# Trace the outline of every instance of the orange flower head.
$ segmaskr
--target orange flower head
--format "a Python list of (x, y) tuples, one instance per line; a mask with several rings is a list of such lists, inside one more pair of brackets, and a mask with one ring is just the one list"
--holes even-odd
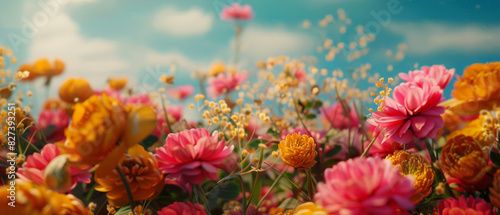
[(328, 213), (320, 206), (312, 202), (306, 202), (296, 207), (293, 214), (296, 215), (327, 215)]
[(463, 77), (459, 77), (454, 86), (455, 88), (452, 94), (453, 98), (443, 103), (442, 106), (450, 106), (450, 110), (464, 116), (470, 116), (478, 114), (480, 110), (485, 109), (489, 110), (493, 107), (498, 107), (500, 104), (500, 62), (494, 62), (483, 64), (477, 63), (470, 66), (465, 69)]
[(124, 107), (116, 100), (104, 94), (99, 96), (95, 95), (84, 102), (78, 103), (74, 106), (74, 112), (72, 116), (72, 121), (69, 127), (65, 132), (67, 140), (63, 143), (56, 143), (60, 149), (62, 154), (68, 154), (69, 161), (81, 167), (93, 166), (103, 160), (113, 149), (116, 145), (117, 140), (121, 137), (126, 127), (127, 113)]
[(49, 189), (42, 185), (24, 181), (17, 180), (15, 190), (15, 207), (9, 206), (8, 204), (11, 200), (8, 198), (12, 192), (9, 191), (10, 185), (5, 185), (0, 187), (0, 195), (4, 196), (0, 200), (0, 211), (4, 214), (29, 215), (33, 214), (46, 215), (58, 214), (65, 215), (90, 215), (91, 213), (78, 198), (70, 194), (67, 195), (58, 193)]
[(411, 198), (412, 202), (416, 204), (429, 195), (432, 191), (432, 186), (434, 179), (435, 174), (432, 169), (426, 161), (421, 155), (415, 153), (411, 153), (404, 151), (396, 150), (393, 155), (389, 155), (385, 158), (391, 161), (393, 165), (399, 167), (402, 175), (413, 175), (415, 179), (414, 185), (416, 189), (415, 194)]
[[(159, 195), (164, 185), (163, 175), (158, 169), (158, 162), (154, 155), (148, 152), (140, 145), (135, 145), (128, 150), (128, 154), (123, 155), (119, 162), (118, 167), (127, 179), (128, 184), (133, 195), (135, 201), (148, 200), (153, 199)], [(106, 192), (109, 204), (115, 207), (119, 207), (127, 205), (129, 201), (126, 190), (118, 171), (115, 169), (104, 175), (96, 174), (95, 179), (98, 184), (99, 184), (95, 189), (102, 192)]]
[(51, 64), (47, 58), (41, 58), (35, 62), (33, 66), (35, 74), (36, 73), (40, 76), (54, 76), (59, 75), (64, 72), (65, 66), (63, 62), (59, 59), (56, 58), (54, 61), (54, 64)]
[(19, 71), (23, 73), (22, 77), (20, 77), (20, 81), (31, 81), (35, 79), (40, 76), (35, 70), (34, 66), (30, 64), (23, 64), (18, 68), (18, 72)]
[(125, 87), (127, 83), (127, 79), (125, 78), (111, 78), (108, 80), (108, 84), (110, 88), (117, 90), (121, 90)]
[(279, 144), (279, 153), (283, 162), (295, 168), (310, 168), (316, 164), (315, 157), (317, 156), (316, 145), (313, 138), (312, 138), (307, 135), (301, 135), (297, 133), (286, 135), (286, 139), (281, 141)]
[(478, 141), (481, 146), (489, 146), (494, 143), (495, 143), (497, 139), (498, 131), (500, 128), (500, 108), (496, 109), (498, 110), (492, 112), (484, 110), (481, 110), (478, 118), (470, 122), (462, 129), (455, 131), (451, 133), (447, 137), (447, 141), (459, 135), (471, 136), (473, 139)]
[(215, 63), (214, 63), (211, 67), (209, 71), (209, 76), (215, 77), (216, 76), (220, 73), (222, 73), (226, 71), (226, 68), (224, 64), (225, 63), (219, 62)]
[(489, 159), (487, 151), (483, 150), (481, 145), (470, 136), (459, 135), (447, 141), (447, 142), (443, 147), (441, 153), (441, 166), (444, 171), (451, 176), (469, 184), (473, 184), (481, 180), (491, 168), (488, 164)]
[(65, 81), (59, 90), (59, 95), (62, 100), (68, 103), (73, 104), (84, 101), (93, 95), (94, 93), (90, 86), (90, 85), (86, 80), (82, 79), (75, 79), (71, 78)]
[(497, 208), (500, 208), (500, 169), (498, 170), (497, 170), (494, 176), (493, 182), (492, 183), (492, 187), (489, 188), (490, 193), (489, 195), (491, 203)]

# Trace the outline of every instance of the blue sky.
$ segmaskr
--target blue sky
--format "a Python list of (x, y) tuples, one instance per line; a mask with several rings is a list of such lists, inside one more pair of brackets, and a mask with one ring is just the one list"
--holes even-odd
[[(194, 83), (189, 74), (196, 70), (207, 70), (211, 63), (218, 60), (228, 62), (231, 58), (231, 41), (234, 35), (231, 23), (221, 20), (218, 14), (223, 6), (235, 2), (252, 5), (254, 12), (254, 19), (245, 23), (241, 67), (253, 70), (256, 60), (265, 60), (271, 56), (285, 55), (293, 57), (312, 55), (319, 57), (318, 67), (330, 70), (355, 68), (364, 63), (372, 63), (371, 72), (379, 72), (383, 76), (393, 76), (400, 72), (412, 70), (415, 63), (422, 65), (442, 64), (449, 68), (456, 68), (458, 74), (462, 74), (464, 68), (472, 63), (500, 61), (500, 1), (433, 1), (399, 0), (370, 1), (354, 0), (278, 0), (274, 1), (264, 0), (243, 1), (239, 0), (145, 1), (119, 0), (61, 0), (50, 7), (55, 0), (27, 1), (14, 1), (0, 0), (0, 44), (13, 48), (20, 62), (32, 62), (40, 57), (58, 57), (67, 63), (67, 71), (55, 79), (49, 94), (55, 95), (57, 89), (67, 77), (81, 77), (89, 79), (95, 89), (103, 88), (109, 76), (128, 76), (132, 86), (138, 86), (148, 81), (147, 76), (155, 78), (167, 72), (177, 75), (177, 84)], [(378, 23), (380, 28), (373, 43), (369, 44), (369, 54), (358, 60), (350, 62), (340, 56), (329, 62), (323, 61), (324, 54), (316, 53), (316, 47), (321, 46), (325, 38), (332, 38), (334, 43), (351, 41), (356, 35), (355, 30), (357, 25), (366, 26), (371, 22)], [(400, 43), (407, 44), (408, 49), (404, 52), (405, 58), (401, 61), (390, 60), (385, 54), (387, 49), (395, 50)], [(347, 33), (339, 34), (340, 23), (336, 12), (342, 7), (353, 24), (347, 26)], [(324, 28), (318, 27), (318, 22), (329, 14), (333, 15), (337, 22)], [(401, 12), (391, 14), (390, 19), (379, 21), (373, 14), (387, 13), (392, 6)], [(24, 87), (37, 91), (41, 88), (41, 81)], [(311, 29), (304, 29), (300, 26), (305, 19), (311, 22)], [(26, 33), (27, 22), (35, 25), (35, 32)], [(12, 34), (22, 38), (16, 46), (12, 41)], [(175, 72), (168, 70), (173, 62), (178, 66)], [(387, 72), (387, 64), (394, 65), (394, 71)], [(446, 97), (451, 93), (451, 85), (446, 91)], [(33, 21), (38, 18), (39, 24)]]

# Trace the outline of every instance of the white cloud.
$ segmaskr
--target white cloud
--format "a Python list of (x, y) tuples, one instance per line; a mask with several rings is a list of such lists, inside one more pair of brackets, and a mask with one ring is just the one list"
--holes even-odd
[(149, 65), (171, 66), (173, 65), (183, 71), (187, 70), (191, 72), (198, 69), (205, 68), (202, 66), (206, 66), (204, 63), (196, 62), (184, 55), (178, 52), (166, 52), (162, 53), (152, 50), (148, 50), (145, 55), (145, 63)]
[(387, 28), (394, 33), (399, 34), (404, 36), (408, 47), (408, 52), (416, 54), (426, 54), (444, 50), (448, 51), (489, 52), (497, 52), (500, 48), (500, 26), (491, 27), (476, 25), (463, 25), (440, 23), (391, 23)]
[(155, 16), (153, 21), (155, 28), (166, 33), (178, 36), (189, 35), (202, 35), (208, 32), (212, 28), (213, 20), (214, 20), (213, 15), (202, 10), (197, 8), (193, 8), (188, 10), (183, 11), (176, 8), (164, 8), (157, 12)]

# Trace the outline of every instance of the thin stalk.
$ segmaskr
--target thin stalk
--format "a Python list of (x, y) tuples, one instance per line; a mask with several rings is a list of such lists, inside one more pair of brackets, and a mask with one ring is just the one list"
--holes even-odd
[(276, 185), (277, 183), (281, 178), (284, 174), (285, 172), (288, 168), (288, 165), (281, 173), (278, 177), (273, 183), (269, 189), (266, 193), (258, 203), (256, 206), (256, 208), (259, 208), (260, 206), (264, 201)]
[(246, 215), (247, 205), (245, 204), (246, 200), (246, 195), (244, 187), (243, 180), (241, 175), (238, 176), (240, 180), (240, 186), (242, 193), (242, 197), (243, 207), (242, 211), (243, 213), (241, 214)]
[(380, 132), (375, 136), (367, 147), (364, 151), (360, 157), (362, 157), (366, 156), (366, 155), (372, 146), (373, 144), (380, 134), (381, 132), (382, 134), (382, 131)]
[(123, 182), (123, 184), (127, 193), (131, 207), (132, 211), (135, 208), (135, 204), (131, 190), (127, 180), (126, 179), (125, 175), (124, 175), (119, 166), (116, 169), (120, 177)]
[[(440, 182), (444, 182), (445, 186), (445, 193), (450, 196), (454, 198), (454, 194), (446, 180), (446, 179), (443, 172), (439, 169), (435, 168), (434, 164), (433, 166), (432, 164), (431, 166), (435, 173), (436, 179)], [(428, 150), (431, 159), (433, 165), (437, 160), (434, 150), (431, 144), (432, 139), (424, 139), (425, 144)]]
[[(247, 207), (249, 206), (251, 202), (256, 189), (259, 177), (259, 172), (257, 172), (253, 175), (255, 175), (254, 182), (247, 205)], [(263, 154), (264, 150), (262, 148), (260, 152), (260, 157), (259, 162), (257, 168), (257, 169), (261, 169), (264, 158), (263, 160)]]
[(310, 199), (313, 199), (314, 197), (314, 186), (313, 184), (314, 182), (312, 178), (312, 174), (310, 169), (305, 169), (306, 175), (307, 180), (306, 178), (308, 189), (307, 188), (308, 192), (308, 195)]
[(167, 112), (165, 107), (165, 103), (163, 98), (160, 94), (162, 105), (162, 110), (163, 108), (164, 115), (167, 125), (169, 129), (169, 133), (173, 133), (173, 131), (168, 118)]

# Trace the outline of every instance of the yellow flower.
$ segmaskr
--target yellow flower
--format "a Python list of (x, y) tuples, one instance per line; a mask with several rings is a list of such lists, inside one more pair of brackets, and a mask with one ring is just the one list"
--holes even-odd
[(312, 202), (307, 202), (300, 205), (295, 209), (293, 214), (296, 215), (327, 215), (327, 212), (320, 206)]
[(316, 145), (313, 138), (312, 138), (307, 135), (302, 135), (295, 133), (286, 136), (286, 139), (281, 141), (279, 144), (279, 153), (283, 162), (295, 168), (310, 168), (316, 164), (315, 157), (317, 156)]
[(459, 135), (463, 135), (472, 137), (473, 139), (477, 141), (483, 146), (488, 146), (495, 142), (497, 137), (497, 130), (500, 129), (500, 117), (498, 113), (500, 112), (500, 108), (495, 111), (495, 114), (485, 110), (482, 110), (480, 116), (476, 119), (470, 122), (463, 128), (459, 130), (454, 131), (447, 136), (447, 141)]
[(500, 62), (493, 62), (484, 64), (477, 63), (470, 66), (465, 69), (463, 77), (459, 77), (454, 86), (455, 88), (452, 94), (453, 98), (443, 103), (442, 106), (450, 106), (450, 110), (464, 116), (470, 116), (478, 114), (480, 110), (485, 109), (489, 110), (493, 107), (500, 105)]
[(15, 187), (15, 207), (12, 207), (7, 204), (12, 201), (9, 198), (11, 191), (7, 190), (10, 189), (10, 185), (5, 185), (0, 187), (0, 194), (3, 198), (0, 198), (0, 211), (4, 214), (29, 215), (33, 214), (46, 215), (58, 214), (65, 215), (90, 215), (91, 213), (83, 204), (81, 201), (74, 196), (70, 194), (67, 195), (58, 193), (38, 184), (17, 180)]
[(117, 90), (122, 90), (125, 86), (127, 83), (127, 79), (125, 78), (111, 78), (108, 80), (108, 84), (110, 88)]
[(473, 184), (481, 180), (491, 168), (488, 164), (489, 159), (487, 151), (483, 150), (481, 145), (470, 136), (459, 135), (447, 141), (447, 142), (442, 149), (441, 154), (441, 166), (446, 173), (453, 177), (461, 180), (469, 184)]
[(435, 175), (432, 169), (428, 165), (425, 159), (421, 155), (404, 151), (396, 150), (393, 155), (389, 155), (385, 158), (391, 161), (394, 166), (398, 166), (401, 170), (401, 175), (413, 175), (415, 179), (414, 185), (416, 189), (415, 194), (411, 198), (412, 202), (416, 204), (432, 192), (432, 185), (434, 181), (434, 177)]
[(214, 63), (211, 67), (209, 71), (209, 76), (216, 76), (220, 73), (222, 73), (226, 71), (226, 67), (225, 67), (224, 63), (220, 62), (215, 62), (217, 63)]
[(91, 97), (94, 93), (90, 86), (90, 85), (86, 80), (82, 79), (75, 79), (71, 78), (65, 81), (59, 90), (59, 95), (62, 100), (68, 103), (72, 104), (85, 101), (86, 100)]
[(34, 63), (33, 67), (35, 72), (40, 76), (55, 76), (60, 74), (64, 72), (65, 66), (63, 62), (59, 59), (56, 58), (53, 65), (51, 65), (47, 58), (41, 58)]
[(493, 182), (492, 183), (492, 187), (489, 188), (490, 193), (489, 195), (491, 203), (497, 208), (500, 208), (500, 169), (498, 170), (497, 170), (494, 176)]
[[(128, 150), (128, 154), (122, 156), (119, 162), (118, 167), (127, 179), (131, 191), (135, 201), (148, 200), (153, 199), (159, 195), (164, 185), (163, 175), (158, 169), (158, 162), (156, 158), (153, 154), (148, 152), (140, 145), (135, 145)], [(125, 187), (117, 170), (113, 169), (113, 171), (109, 171), (102, 174), (96, 172), (95, 179), (98, 184), (99, 184), (95, 189), (102, 192), (106, 192), (109, 204), (115, 207), (119, 207), (127, 205), (129, 201)]]

